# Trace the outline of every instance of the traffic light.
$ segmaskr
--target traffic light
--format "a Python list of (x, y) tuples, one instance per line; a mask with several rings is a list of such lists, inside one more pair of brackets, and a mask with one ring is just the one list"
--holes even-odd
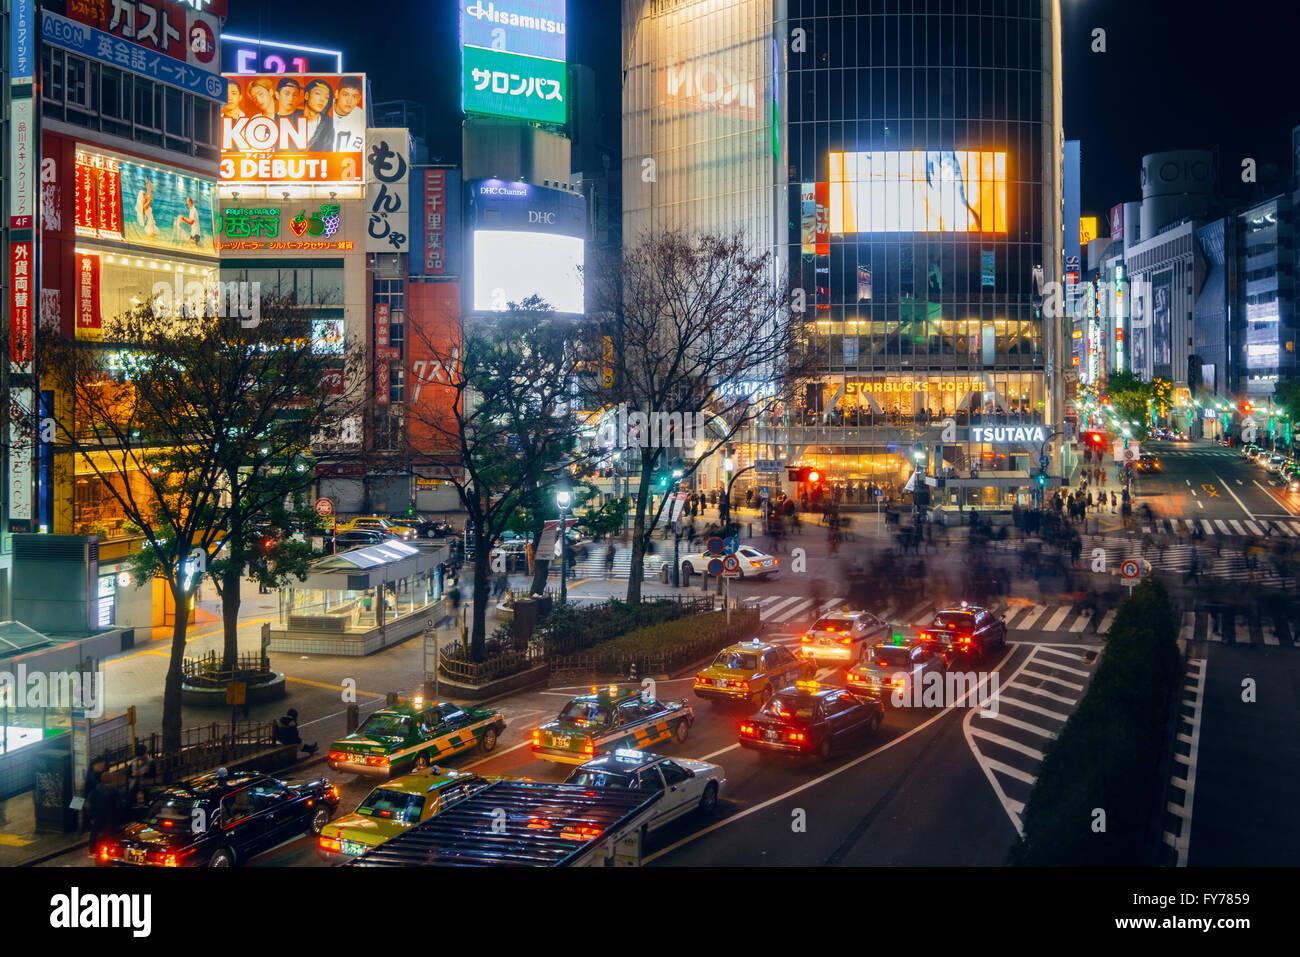
[(822, 476), (818, 469), (806, 466), (802, 467), (792, 467), (788, 469), (788, 477), (790, 481), (817, 485), (822, 481)]
[(1036, 476), (1039, 487), (1045, 489), (1047, 482), (1047, 477), (1045, 473), (1041, 473)]

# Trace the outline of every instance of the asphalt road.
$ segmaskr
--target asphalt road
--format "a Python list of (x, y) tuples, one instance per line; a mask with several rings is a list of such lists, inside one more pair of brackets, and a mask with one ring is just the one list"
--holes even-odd
[(1160, 457), (1162, 472), (1141, 474), (1137, 479), (1138, 503), (1149, 503), (1159, 517), (1237, 521), (1282, 520), (1300, 520), (1300, 493), (1287, 493), (1268, 483), (1269, 473), (1262, 467), (1242, 458), (1238, 449), (1221, 448), (1204, 441), (1192, 442), (1153, 442), (1142, 448)]

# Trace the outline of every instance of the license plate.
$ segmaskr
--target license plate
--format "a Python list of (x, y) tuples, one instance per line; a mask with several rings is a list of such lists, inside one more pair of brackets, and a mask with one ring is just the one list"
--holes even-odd
[(128, 863), (135, 864), (146, 864), (147, 854), (146, 850), (128, 848), (126, 851), (126, 859)]
[(764, 740), (773, 741), (779, 740), (779, 732), (772, 730), (764, 730), (763, 734)]
[(358, 856), (364, 853), (369, 847), (363, 843), (346, 840), (340, 840), (341, 851), (345, 854), (354, 856)]
[(565, 736), (551, 735), (551, 746), (557, 748), (568, 748), (571, 740)]
[(827, 638), (819, 638), (819, 644), (824, 647), (832, 647), (838, 644), (837, 639)]

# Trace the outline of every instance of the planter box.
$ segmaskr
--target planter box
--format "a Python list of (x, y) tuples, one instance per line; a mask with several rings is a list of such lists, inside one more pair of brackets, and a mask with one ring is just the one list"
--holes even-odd
[[(226, 691), (224, 687), (212, 688), (199, 688), (182, 684), (182, 705), (203, 708), (228, 708), (226, 701)], [(249, 685), (247, 689), (246, 704), (250, 705), (264, 703), (284, 698), (287, 693), (284, 673), (276, 673), (269, 683), (258, 685)]]
[(537, 685), (544, 684), (549, 676), (549, 665), (540, 664), (519, 673), (478, 685), (473, 685), (451, 680), (440, 676), (438, 684), (440, 697), (444, 695), (455, 700), (483, 701), (509, 694)]

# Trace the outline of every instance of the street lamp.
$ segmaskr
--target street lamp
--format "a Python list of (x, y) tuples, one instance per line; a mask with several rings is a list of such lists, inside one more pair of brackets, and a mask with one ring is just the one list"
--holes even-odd
[(567, 484), (563, 484), (556, 488), (556, 501), (559, 514), (559, 521), (561, 573), (560, 604), (567, 604), (567, 532), (565, 516), (571, 505), (572, 496)]

